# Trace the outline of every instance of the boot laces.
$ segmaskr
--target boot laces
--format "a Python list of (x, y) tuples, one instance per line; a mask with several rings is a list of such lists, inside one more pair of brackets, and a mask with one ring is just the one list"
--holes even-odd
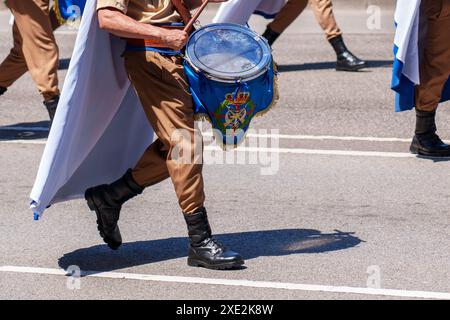
[(213, 249), (214, 253), (216, 253), (224, 251), (224, 246), (220, 241), (216, 239), (211, 237), (206, 243), (206, 247), (207, 246)]

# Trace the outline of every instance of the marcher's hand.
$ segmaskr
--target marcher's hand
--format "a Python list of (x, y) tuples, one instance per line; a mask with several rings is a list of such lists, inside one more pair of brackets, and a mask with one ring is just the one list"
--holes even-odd
[(165, 31), (162, 38), (163, 43), (169, 48), (177, 51), (182, 49), (187, 43), (189, 38), (189, 34), (187, 32), (180, 30), (165, 30)]

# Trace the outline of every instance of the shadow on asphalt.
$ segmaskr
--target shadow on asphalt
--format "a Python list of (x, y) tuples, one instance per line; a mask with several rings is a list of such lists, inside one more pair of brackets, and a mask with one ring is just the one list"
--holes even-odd
[(450, 162), (450, 157), (433, 157), (429, 156), (417, 155), (416, 157), (419, 159), (432, 161), (433, 163), (446, 162)]
[[(363, 242), (351, 233), (342, 232), (337, 230), (333, 233), (323, 233), (317, 230), (301, 229), (284, 229), (282, 230), (271, 230), (217, 235), (218, 239), (222, 241), (228, 246), (239, 252), (247, 260), (268, 256), (285, 256), (295, 254), (302, 254), (321, 253), (346, 249), (354, 247)], [(84, 271), (102, 272), (111, 271), (180, 258), (187, 257), (188, 238), (182, 237), (124, 243), (118, 251), (112, 251), (105, 245), (99, 245), (87, 248), (82, 248), (66, 254), (58, 260), (60, 268), (66, 269), (70, 266), (77, 266)]]
[(19, 123), (11, 125), (4, 126), (0, 126), (0, 140), (10, 140), (25, 140), (44, 139), (48, 137), (50, 121), (39, 121), (41, 122), (23, 123)]
[[(334, 61), (332, 62), (326, 62), (308, 63), (302, 64), (282, 65), (278, 65), (278, 72), (291, 72), (302, 71), (321, 70), (336, 69), (336, 62)], [(368, 68), (361, 70), (361, 72), (369, 70), (372, 68), (380, 68), (391, 67), (394, 61), (390, 60), (367, 60)]]

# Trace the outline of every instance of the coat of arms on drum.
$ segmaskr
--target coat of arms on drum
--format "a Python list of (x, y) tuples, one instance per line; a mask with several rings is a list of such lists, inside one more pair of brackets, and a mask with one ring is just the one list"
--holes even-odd
[(243, 92), (239, 91), (236, 93), (229, 93), (225, 95), (225, 99), (215, 111), (214, 115), (219, 130), (224, 134), (229, 134), (228, 130), (231, 130), (231, 133), (235, 133), (239, 130), (246, 130), (255, 111), (256, 106), (251, 99), (250, 92)]

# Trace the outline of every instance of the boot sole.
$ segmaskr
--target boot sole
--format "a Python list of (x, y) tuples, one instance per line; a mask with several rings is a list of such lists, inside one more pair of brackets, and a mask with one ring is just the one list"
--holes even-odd
[(100, 225), (101, 222), (100, 211), (96, 205), (93, 199), (92, 193), (92, 189), (88, 189), (85, 194), (85, 198), (87, 202), (87, 204), (89, 208), (92, 212), (95, 212), (97, 219), (98, 222), (100, 235), (104, 242), (113, 250), (118, 250), (121, 245), (121, 244), (114, 243), (110, 243), (105, 240), (105, 236), (104, 231), (100, 229), (103, 229), (103, 226)]
[(213, 270), (226, 270), (237, 269), (243, 266), (245, 263), (243, 260), (234, 262), (226, 263), (215, 265), (211, 265), (199, 260), (192, 259), (188, 259), (188, 266), (195, 267), (201, 267)]
[(367, 68), (367, 64), (365, 64), (363, 65), (351, 68), (343, 67), (336, 67), (336, 71), (340, 71), (355, 72), (360, 70), (365, 69)]
[(361, 66), (353, 68), (340, 67), (336, 67), (336, 71), (351, 72), (356, 72), (364, 69), (368, 67), (366, 66)]
[(417, 147), (413, 146), (410, 147), (410, 152), (415, 155), (423, 156), (433, 158), (450, 158), (450, 154), (442, 154), (430, 153), (422, 150)]

